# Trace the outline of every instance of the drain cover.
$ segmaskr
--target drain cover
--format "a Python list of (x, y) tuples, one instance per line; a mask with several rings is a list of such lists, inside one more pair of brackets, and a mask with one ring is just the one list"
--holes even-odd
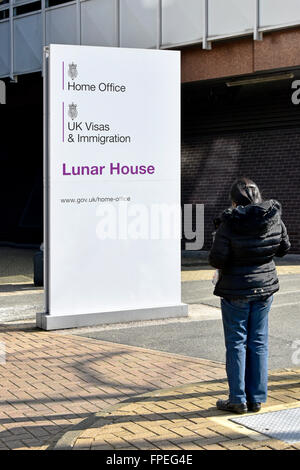
[(254, 415), (231, 419), (231, 421), (268, 436), (291, 444), (300, 442), (300, 408), (294, 408), (296, 409), (291, 409), (272, 412), (268, 412)]

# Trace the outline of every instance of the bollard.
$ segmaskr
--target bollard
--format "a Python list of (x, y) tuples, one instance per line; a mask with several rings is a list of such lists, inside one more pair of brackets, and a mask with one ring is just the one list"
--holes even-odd
[(34, 285), (37, 286), (43, 286), (43, 251), (39, 250), (41, 251), (36, 252), (34, 256)]

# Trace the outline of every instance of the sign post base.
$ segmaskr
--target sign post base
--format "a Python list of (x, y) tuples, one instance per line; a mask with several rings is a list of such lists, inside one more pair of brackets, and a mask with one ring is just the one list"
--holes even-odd
[(63, 315), (51, 315), (44, 313), (37, 313), (36, 318), (36, 327), (46, 330), (54, 330), (81, 327), (94, 326), (102, 324), (109, 324), (126, 322), (150, 320), (169, 318), (188, 317), (188, 305), (183, 303), (182, 304), (167, 306), (131, 310), (113, 311), (89, 314)]

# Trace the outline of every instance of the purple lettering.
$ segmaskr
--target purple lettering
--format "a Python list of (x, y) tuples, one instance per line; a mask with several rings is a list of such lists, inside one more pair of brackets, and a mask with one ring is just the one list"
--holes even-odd
[(71, 173), (66, 171), (66, 165), (67, 164), (63, 163), (63, 175), (71, 175)]

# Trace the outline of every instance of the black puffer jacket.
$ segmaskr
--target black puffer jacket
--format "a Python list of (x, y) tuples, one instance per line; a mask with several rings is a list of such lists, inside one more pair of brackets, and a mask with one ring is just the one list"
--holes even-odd
[(221, 217), (221, 223), (215, 234), (213, 245), (209, 255), (209, 261), (212, 266), (220, 269), (220, 277), (215, 287), (214, 294), (228, 299), (249, 298), (255, 300), (266, 298), (279, 290), (279, 284), (275, 264), (273, 260), (274, 256), (283, 256), (290, 250), (290, 244), (286, 229), (281, 219), (281, 204), (273, 199), (259, 204), (253, 204), (225, 210)]

